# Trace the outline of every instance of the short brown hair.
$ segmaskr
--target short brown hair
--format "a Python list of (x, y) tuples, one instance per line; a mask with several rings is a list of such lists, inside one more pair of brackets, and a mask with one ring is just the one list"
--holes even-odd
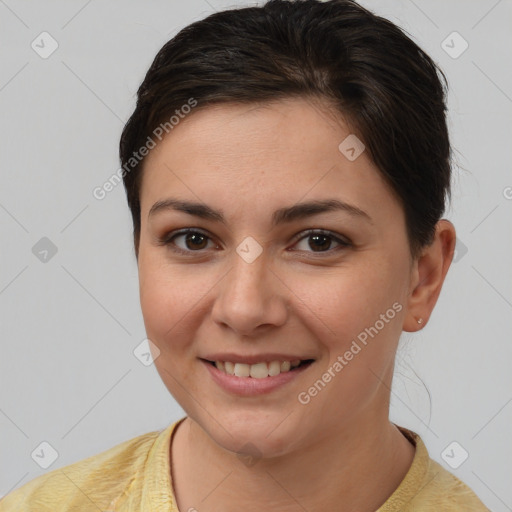
[[(412, 256), (431, 242), (437, 222), (444, 212), (446, 198), (450, 196), (451, 150), (445, 116), (447, 83), (444, 75), (431, 58), (398, 27), (387, 19), (375, 15), (352, 0), (270, 0), (262, 6), (232, 9), (215, 13), (184, 28), (160, 49), (138, 90), (136, 108), (124, 128), (120, 141), (120, 160), (124, 169), (135, 151), (143, 145), (156, 127), (192, 98), (198, 102), (196, 109), (219, 103), (258, 103), (289, 97), (320, 97), (345, 119), (365, 145), (369, 155), (401, 202), (404, 209)], [(135, 250), (137, 255), (141, 223), (139, 198), (143, 159), (122, 176), (133, 221)]]

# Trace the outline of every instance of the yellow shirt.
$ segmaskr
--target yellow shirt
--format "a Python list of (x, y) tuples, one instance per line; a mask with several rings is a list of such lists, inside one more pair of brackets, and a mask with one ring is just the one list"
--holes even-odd
[[(179, 512), (174, 497), (170, 475), (170, 445), (172, 433), (184, 418), (162, 430), (148, 433), (122, 443), (108, 450), (38, 477), (11, 492), (0, 501), (0, 512), (59, 512), (63, 511), (98, 512), (131, 512), (135, 511), (154, 512)], [(410, 468), (400, 485), (384, 504), (375, 512), (490, 512), (475, 494), (462, 482), (430, 458), (423, 442), (417, 434), (401, 427), (401, 431), (416, 445), (416, 453)]]

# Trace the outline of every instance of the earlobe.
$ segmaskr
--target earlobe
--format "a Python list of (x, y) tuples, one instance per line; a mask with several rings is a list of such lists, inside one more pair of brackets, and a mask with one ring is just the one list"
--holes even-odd
[(414, 263), (413, 270), (411, 274), (411, 286), (407, 304), (407, 313), (404, 323), (403, 330), (407, 332), (414, 332), (420, 330), (427, 323), (440, 294), (444, 280), (453, 258), (455, 248), (456, 236), (455, 229), (452, 223), (446, 219), (442, 219), (437, 223), (434, 238), (431, 244), (426, 247)]

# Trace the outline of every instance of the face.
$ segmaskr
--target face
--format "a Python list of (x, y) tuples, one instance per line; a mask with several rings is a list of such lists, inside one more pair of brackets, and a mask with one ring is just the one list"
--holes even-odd
[[(194, 112), (178, 124), (146, 158), (141, 189), (141, 230), (138, 257), (141, 305), (147, 334), (155, 346), (155, 364), (163, 381), (189, 417), (197, 423), (217, 445), (235, 452), (249, 442), (264, 456), (277, 456), (310, 446), (343, 430), (354, 430), (387, 422), (389, 393), (395, 353), (402, 328), (411, 279), (411, 261), (403, 209), (364, 151), (355, 159), (350, 143), (342, 152), (338, 146), (352, 133), (344, 122), (330, 117), (319, 105), (303, 99), (291, 99), (261, 105), (218, 105)], [(301, 365), (289, 371), (287, 361)], [(221, 360), (218, 370), (211, 361)]]

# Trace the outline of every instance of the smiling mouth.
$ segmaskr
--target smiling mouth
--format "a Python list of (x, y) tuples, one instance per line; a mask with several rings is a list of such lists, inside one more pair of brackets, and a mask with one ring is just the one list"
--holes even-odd
[(234, 363), (227, 361), (212, 361), (204, 359), (202, 360), (215, 367), (220, 371), (226, 374), (241, 378), (250, 378), (261, 379), (269, 377), (273, 377), (283, 373), (291, 372), (309, 365), (314, 362), (314, 359), (287, 361), (283, 361), (259, 362), (254, 364)]

